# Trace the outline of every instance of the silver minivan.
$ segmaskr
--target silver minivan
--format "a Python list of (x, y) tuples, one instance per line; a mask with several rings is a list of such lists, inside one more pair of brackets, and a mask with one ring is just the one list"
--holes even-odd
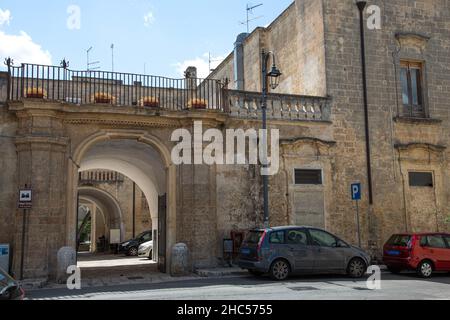
[(275, 280), (285, 280), (290, 274), (337, 273), (344, 273), (354, 278), (359, 278), (365, 275), (371, 257), (360, 248), (348, 244), (334, 235), (324, 230), (315, 227), (297, 226), (289, 226), (287, 227), (276, 227), (264, 229), (255, 229), (249, 231), (240, 249), (238, 264), (241, 268), (246, 269), (254, 275), (260, 275), (268, 273)]

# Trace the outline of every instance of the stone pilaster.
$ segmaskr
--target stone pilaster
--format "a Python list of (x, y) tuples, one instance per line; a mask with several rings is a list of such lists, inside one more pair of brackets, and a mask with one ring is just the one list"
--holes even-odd
[[(18, 189), (26, 185), (33, 189), (33, 208), (26, 211), (26, 220), (24, 256), (24, 268), (23, 272), (24, 278), (53, 278), (56, 274), (57, 251), (65, 245), (66, 209), (66, 183), (68, 151), (68, 138), (62, 136), (62, 123), (54, 112), (36, 109), (19, 112), (19, 128), (16, 140), (18, 167)], [(16, 215), (15, 244), (13, 267), (16, 275), (20, 274), (22, 240), (23, 210), (18, 208)]]

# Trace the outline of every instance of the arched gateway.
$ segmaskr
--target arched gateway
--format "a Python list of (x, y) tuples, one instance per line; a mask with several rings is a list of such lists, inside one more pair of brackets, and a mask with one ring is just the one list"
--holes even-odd
[[(170, 249), (176, 240), (176, 187), (175, 178), (176, 170), (171, 161), (169, 149), (160, 139), (143, 130), (106, 129), (100, 131), (89, 136), (79, 143), (70, 159), (67, 176), (68, 177), (67, 196), (68, 201), (66, 241), (69, 246), (74, 246), (76, 242), (76, 233), (73, 227), (76, 223), (79, 199), (78, 172), (86, 170), (105, 169), (120, 172), (135, 182), (144, 193), (150, 208), (153, 234), (158, 235), (154, 242), (158, 253), (159, 271), (168, 272), (167, 267), (170, 263)], [(121, 228), (122, 240), (125, 240), (123, 226)]]

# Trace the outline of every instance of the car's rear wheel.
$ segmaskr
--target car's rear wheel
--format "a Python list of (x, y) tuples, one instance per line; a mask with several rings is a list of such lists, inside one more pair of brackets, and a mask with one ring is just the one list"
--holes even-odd
[(290, 273), (290, 267), (289, 263), (285, 260), (280, 259), (273, 262), (270, 269), (270, 275), (273, 280), (282, 281), (288, 278)]
[(138, 249), (136, 247), (132, 247), (128, 249), (127, 254), (130, 256), (137, 256), (138, 254)]
[(347, 273), (350, 277), (355, 278), (359, 278), (363, 277), (367, 270), (367, 266), (363, 259), (359, 258), (353, 258), (349, 263), (347, 269)]
[(424, 278), (429, 278), (432, 276), (433, 270), (433, 264), (428, 260), (424, 260), (418, 265), (417, 270), (418, 275)]

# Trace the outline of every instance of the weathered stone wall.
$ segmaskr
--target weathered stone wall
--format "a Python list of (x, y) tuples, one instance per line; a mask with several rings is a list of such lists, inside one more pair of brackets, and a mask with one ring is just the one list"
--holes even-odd
[(244, 87), (246, 91), (260, 91), (261, 85), (261, 51), (264, 47), (266, 42), (266, 34), (264, 28), (258, 28), (253, 32), (245, 39), (244, 44)]
[[(374, 194), (374, 205), (368, 209), (364, 133), (358, 9), (352, 1), (342, 1), (337, 6), (335, 1), (325, 1), (326, 62), (328, 94), (333, 97), (333, 117), (334, 137), (337, 142), (334, 187), (335, 211), (335, 227), (343, 236), (349, 236), (353, 233), (351, 204), (348, 200), (348, 187), (351, 182), (361, 180), (364, 189), (362, 205), (365, 245), (369, 236), (377, 248), (394, 232), (427, 230), (432, 231), (449, 229), (443, 222), (444, 216), (449, 215), (448, 206), (449, 197), (448, 188), (449, 172), (447, 163), (448, 151), (428, 151), (419, 156), (421, 146), (407, 152), (418, 153), (415, 157), (404, 158), (405, 152), (395, 148), (395, 144), (423, 143), (448, 147), (449, 127), (448, 113), (449, 103), (447, 91), (450, 81), (447, 75), (450, 67), (448, 58), (449, 38), (449, 1), (423, 1), (414, 2), (394, 1), (369, 1), (368, 5), (375, 4), (380, 6), (382, 14), (382, 30), (366, 30), (369, 113)], [(398, 64), (400, 59), (411, 59), (423, 61), (426, 67), (426, 97), (430, 117), (441, 121), (394, 121), (402, 106)], [(408, 186), (408, 170), (417, 169), (434, 172), (436, 181), (435, 189), (422, 188), (413, 191)], [(395, 36), (397, 32), (423, 34), (431, 39), (406, 41), (401, 46)], [(372, 229), (368, 233), (368, 220)]]
[(10, 231), (14, 229), (15, 225), (15, 213), (17, 205), (18, 192), (17, 169), (18, 171), (16, 148), (14, 141), (17, 128), (17, 118), (13, 115), (7, 112), (7, 106), (0, 102), (0, 187), (0, 211), (1, 215), (0, 222), (0, 243), (6, 243), (13, 244), (14, 234)]
[[(294, 86), (291, 87), (292, 93), (298, 93), (316, 96), (326, 96), (326, 71), (324, 30), (323, 5), (321, 0), (303, 0), (301, 1), (295, 1), (295, 9), (297, 25), (297, 37), (293, 37), (296, 41), (296, 45), (292, 45), (297, 51), (296, 59), (287, 64), (287, 70), (294, 66), (295, 74), (299, 74), (299, 79), (298, 84), (294, 82)], [(340, 6), (340, 2), (335, 2), (334, 6)], [(288, 36), (288, 39), (292, 37)]]
[[(276, 54), (277, 65), (283, 74), (277, 89), (271, 91), (275, 93), (283, 93), (325, 96), (326, 92), (325, 65), (325, 54), (322, 5), (321, 1), (310, 0), (292, 4), (282, 13), (266, 28), (258, 27), (250, 34), (244, 42), (244, 82), (246, 91), (261, 91), (261, 50), (272, 51)], [(233, 52), (209, 77), (219, 79), (230, 76), (234, 81)], [(273, 60), (269, 60), (269, 68)]]
[[(57, 251), (64, 245), (65, 239), (66, 211), (67, 207), (66, 196), (66, 182), (68, 141), (64, 136), (62, 119), (52, 110), (38, 110), (32, 108), (19, 115), (18, 128), (15, 135), (16, 150), (11, 153), (17, 152), (17, 182), (14, 187), (16, 191), (21, 186), (27, 185), (33, 189), (33, 206), (31, 210), (27, 210), (26, 219), (26, 227), (24, 273), (26, 277), (38, 278), (56, 274), (56, 263)], [(14, 272), (19, 272), (22, 235), (22, 226), (23, 212), (14, 206), (7, 209), (15, 212), (15, 232), (14, 243), (15, 251), (13, 263)]]
[[(448, 230), (449, 226), (445, 221), (449, 214), (449, 177), (448, 150), (449, 126), (447, 94), (450, 78), (446, 76), (450, 67), (448, 56), (449, 40), (448, 15), (450, 2), (425, 0), (408, 3), (401, 1), (369, 1), (368, 5), (376, 4), (381, 8), (382, 30), (368, 30), (365, 22), (370, 132), (374, 201), (373, 207), (368, 205), (366, 159), (358, 9), (353, 1), (298, 1), (282, 14), (267, 29), (259, 28), (245, 41), (246, 63), (246, 90), (260, 90), (260, 49), (265, 47), (277, 53), (279, 66), (283, 74), (278, 92), (332, 96), (332, 125), (327, 128), (327, 134), (288, 131), (281, 138), (321, 137), (325, 141), (337, 143), (314, 159), (313, 148), (294, 144), (281, 149), (292, 156), (284, 155), (281, 173), (271, 178), (271, 212), (277, 223), (283, 223), (283, 212), (287, 204), (291, 224), (296, 222), (295, 212), (324, 210), (326, 228), (351, 241), (356, 242), (355, 204), (350, 200), (350, 184), (359, 181), (363, 186), (363, 199), (360, 204), (363, 247), (373, 247), (376, 252), (393, 232), (429, 230)], [(401, 58), (425, 62), (425, 102), (428, 116), (438, 120), (409, 121), (400, 117), (403, 113), (400, 82), (399, 65)], [(305, 188), (291, 185), (294, 167), (302, 168), (321, 167), (324, 175), (324, 185), (317, 190), (317, 201), (306, 203)], [(435, 179), (435, 188), (409, 188), (408, 172), (413, 170), (432, 171)], [(412, 145), (404, 150), (395, 145)], [(371, 13), (364, 13), (366, 21)], [(249, 189), (243, 185), (243, 191)]]

